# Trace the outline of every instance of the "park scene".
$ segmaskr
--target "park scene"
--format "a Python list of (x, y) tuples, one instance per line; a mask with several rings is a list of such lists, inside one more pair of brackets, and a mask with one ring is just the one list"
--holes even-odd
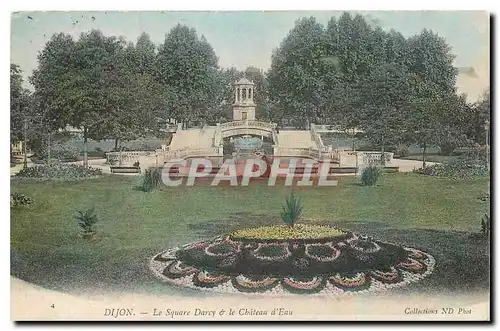
[[(389, 295), (478, 295), (488, 301), (490, 290), (490, 103), (489, 70), (465, 60), (467, 52), (481, 51), (481, 46), (465, 48), (435, 22), (456, 16), (450, 12), (423, 14), (418, 26), (405, 27), (389, 13), (324, 12), (320, 13), (209, 12), (187, 13), (105, 12), (21, 12), (12, 15), (12, 43), (10, 73), (10, 185), (11, 277), (50, 290), (78, 295), (124, 292), (185, 297), (227, 296), (344, 298)], [(267, 37), (254, 35), (250, 18), (273, 26), (273, 18), (283, 17), (288, 25), (274, 31), (276, 43), (251, 52), (244, 42), (263, 44)], [(489, 55), (489, 16), (480, 17), (486, 28), (463, 24), (475, 41), (486, 40)], [(132, 33), (112, 33), (111, 22), (125, 27), (128, 18), (153, 22)], [(226, 35), (224, 28), (206, 28), (227, 20), (238, 25), (237, 32)], [(26, 60), (25, 33), (36, 43), (31, 62)], [(478, 17), (462, 12), (464, 21)], [(51, 28), (37, 32), (45, 24)], [(479, 63), (488, 66), (489, 58)]]

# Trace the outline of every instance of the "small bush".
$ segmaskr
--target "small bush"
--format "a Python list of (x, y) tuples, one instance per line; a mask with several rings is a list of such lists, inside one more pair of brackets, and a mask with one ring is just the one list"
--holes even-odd
[(361, 176), (361, 183), (365, 186), (373, 186), (375, 185), (382, 174), (382, 171), (380, 167), (375, 166), (371, 165), (373, 166), (369, 166), (362, 171)]
[(301, 198), (296, 196), (291, 192), (290, 196), (285, 200), (285, 205), (282, 206), (283, 210), (281, 214), (282, 219), (289, 227), (293, 227), (295, 223), (302, 213), (303, 207), (301, 203)]
[(426, 166), (425, 168), (421, 168), (415, 169), (412, 171), (415, 173), (432, 176), (437, 176), (439, 172), (440, 165), (436, 165), (438, 164), (434, 165)]
[(481, 194), (478, 198), (480, 200), (484, 202), (486, 202), (490, 201), (490, 192), (485, 192)]
[(406, 157), (410, 156), (409, 149), (407, 147), (404, 147), (399, 149), (395, 152), (400, 157)]
[(414, 171), (416, 172), (427, 175), (450, 178), (458, 180), (463, 179), (471, 179), (476, 177), (487, 176), (489, 172), (486, 161), (479, 159), (475, 159), (464, 156), (444, 162), (445, 163), (428, 166), (424, 169), (421, 168)]
[(94, 228), (95, 222), (96, 224), (98, 220), (97, 216), (94, 211), (95, 210), (94, 208), (90, 208), (84, 212), (80, 211), (77, 211), (78, 214), (75, 217), (80, 227), (84, 230), (84, 234), (91, 234), (95, 232)]
[(146, 169), (144, 174), (142, 178), (141, 179), (139, 187), (140, 187), (142, 191), (147, 192), (158, 189), (161, 186), (162, 180), (161, 168), (150, 168)]
[(486, 214), (482, 217), (481, 222), (481, 234), (486, 235), (484, 236), (489, 236), (490, 232), (490, 216)]
[(440, 153), (441, 155), (445, 155), (449, 156), (452, 155), (454, 150), (455, 150), (456, 146), (455, 144), (451, 143), (444, 143), (440, 145)]
[[(70, 162), (77, 161), (80, 155), (79, 149), (73, 146), (67, 144), (55, 143), (51, 148), (50, 152), (50, 156), (51, 160), (65, 161)], [(41, 159), (39, 160), (48, 161), (48, 150), (49, 149), (45, 148), (36, 155)]]
[[(88, 151), (87, 153), (87, 157), (90, 158), (106, 158), (106, 153), (102, 151)], [(77, 161), (79, 161), (83, 160), (84, 156), (84, 154), (85, 153), (81, 152), (77, 159)]]
[(34, 201), (32, 198), (25, 196), (27, 195), (16, 193), (11, 193), (10, 198), (10, 206), (12, 207), (16, 207), (28, 205), (29, 205), (35, 202)]
[(82, 165), (71, 164), (56, 162), (52, 162), (50, 163), (21, 169), (16, 175), (17, 178), (39, 179), (44, 180), (53, 179), (70, 181), (71, 180), (77, 180), (90, 178), (103, 175), (101, 169), (89, 167), (86, 167)]

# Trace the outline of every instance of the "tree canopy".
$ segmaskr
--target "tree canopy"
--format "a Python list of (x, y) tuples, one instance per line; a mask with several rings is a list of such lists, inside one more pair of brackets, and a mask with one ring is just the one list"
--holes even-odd
[(191, 27), (179, 24), (166, 33), (163, 43), (156, 45), (146, 33), (142, 33), (134, 43), (117, 36), (105, 36), (100, 30), (92, 30), (75, 38), (63, 32), (53, 35), (38, 56), (38, 66), (29, 79), (34, 88), (32, 94), (22, 88), (22, 75), (19, 67), (11, 64), (11, 139), (19, 139), (22, 112), (29, 108), (31, 121), (35, 117), (41, 131), (48, 133), (69, 125), (84, 129), (85, 139), (115, 139), (116, 142), (159, 133), (172, 118), (183, 125), (213, 123), (230, 119), (234, 82), (244, 76), (254, 82), (258, 118), (305, 128), (310, 122), (337, 125), (346, 130), (357, 128), (364, 130), (371, 141), (383, 148), (392, 144), (417, 144), (421, 146), (462, 144), (466, 141), (484, 141), (484, 123), (489, 117), (489, 94), (473, 106), (455, 91), (458, 69), (453, 65), (454, 57), (445, 39), (428, 29), (407, 38), (395, 30), (385, 30), (368, 22), (363, 16), (346, 12), (338, 17), (332, 17), (325, 26), (312, 17), (300, 18), (271, 55), (271, 64), (268, 71), (251, 66), (242, 71), (235, 68), (220, 68), (217, 55), (207, 39)]

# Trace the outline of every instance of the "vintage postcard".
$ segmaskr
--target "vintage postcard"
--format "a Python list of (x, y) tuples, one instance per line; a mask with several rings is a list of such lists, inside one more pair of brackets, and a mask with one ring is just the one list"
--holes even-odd
[(10, 111), (10, 231), (11, 319), (15, 321), (368, 321), (490, 321), (490, 272), (490, 13), (479, 11), (62, 11), (12, 12), (11, 17)]

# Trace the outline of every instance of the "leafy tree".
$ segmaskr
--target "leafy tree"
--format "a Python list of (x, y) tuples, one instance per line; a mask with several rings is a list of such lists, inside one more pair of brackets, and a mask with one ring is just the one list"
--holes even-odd
[(134, 51), (134, 63), (135, 65), (130, 68), (134, 68), (136, 73), (145, 74), (153, 74), (156, 55), (156, 45), (152, 41), (150, 37), (147, 33), (143, 32), (137, 39)]
[[(490, 91), (489, 87), (483, 94), (481, 98), (473, 107), (474, 114), (475, 114), (473, 122), (474, 127), (472, 135), (477, 143), (481, 145), (486, 144), (487, 139), (486, 134), (490, 135), (491, 115), (491, 110)], [(490, 139), (488, 137), (488, 144), (490, 143)]]
[(54, 35), (39, 55), (39, 64), (31, 79), (39, 105), (43, 108), (44, 118), (50, 130), (68, 125), (83, 129), (84, 141), (84, 165), (87, 165), (86, 145), (89, 138), (100, 139), (105, 136), (106, 128), (112, 126), (112, 119), (121, 118), (126, 100), (127, 82), (125, 78), (123, 61), (125, 41), (114, 37), (107, 37), (97, 30), (93, 30), (87, 33), (82, 33), (78, 41), (74, 42), (70, 35), (60, 34)]
[(256, 118), (261, 119), (269, 119), (270, 117), (269, 101), (268, 82), (263, 71), (255, 67), (248, 67), (245, 71), (245, 76), (256, 85), (254, 87), (255, 91), (254, 96), (254, 101), (256, 104)]
[(30, 99), (30, 92), (26, 89), (22, 87), (23, 80), (22, 75), (22, 71), (18, 65), (11, 63), (10, 66), (10, 135), (11, 143), (17, 142), (23, 139), (24, 120), (27, 119), (27, 115)]
[(75, 44), (73, 64), (73, 71), (74, 75), (71, 80), (71, 93), (68, 97), (68, 101), (71, 105), (70, 124), (75, 127), (83, 127), (84, 151), (84, 165), (87, 165), (86, 152), (86, 146), (88, 138), (101, 139), (105, 137), (104, 133), (113, 120), (124, 121), (128, 122), (125, 110), (126, 99), (124, 97), (127, 93), (128, 86), (125, 72), (126, 68), (123, 64), (125, 41), (114, 37), (107, 37), (97, 30), (93, 30), (88, 33), (83, 33)]
[(168, 89), (170, 99), (166, 102), (173, 117), (184, 123), (196, 121), (201, 122), (206, 120), (210, 109), (216, 106), (217, 102), (216, 97), (218, 66), (218, 60), (212, 47), (203, 36), (199, 38), (194, 28), (178, 24), (167, 34), (164, 42), (159, 48), (155, 63), (155, 79)]
[(438, 145), (445, 135), (449, 127), (447, 122), (447, 114), (449, 110), (449, 102), (441, 97), (433, 85), (426, 85), (416, 77), (415, 94), (410, 107), (406, 108), (407, 114), (405, 122), (405, 133), (402, 140), (407, 144), (418, 144), (422, 149), (422, 167), (426, 168), (427, 147)]
[(103, 131), (98, 136), (115, 138), (115, 150), (119, 148), (119, 141), (129, 140), (144, 136), (149, 133), (158, 135), (160, 128), (165, 125), (168, 117), (163, 108), (164, 103), (162, 99), (163, 90), (161, 85), (154, 80), (154, 62), (156, 54), (156, 47), (147, 34), (143, 32), (137, 40), (136, 44), (129, 43), (127, 47), (118, 49), (115, 61), (117, 65), (117, 78), (121, 83), (113, 87), (113, 91), (121, 101), (116, 108), (97, 129)]
[[(380, 29), (376, 35), (370, 26), (362, 16), (358, 14), (353, 17), (348, 12), (344, 12), (338, 20), (337, 36), (337, 44), (338, 54), (340, 61), (340, 67), (345, 78), (345, 81), (355, 85), (359, 83), (362, 78), (367, 76), (372, 69), (374, 67), (381, 62), (381, 47), (383, 47), (384, 35)], [(379, 50), (378, 57), (375, 50)]]
[(430, 30), (424, 29), (421, 33), (408, 39), (408, 64), (410, 71), (418, 75), (422, 81), (433, 84), (441, 95), (452, 94), (456, 94), (456, 81), (458, 73), (458, 69), (453, 64), (455, 56), (451, 52), (451, 46), (446, 43), (445, 39), (439, 36)]
[(35, 90), (33, 94), (35, 101), (36, 123), (44, 132), (48, 137), (54, 131), (60, 128), (64, 128), (69, 122), (70, 116), (70, 111), (66, 96), (71, 93), (70, 88), (71, 80), (74, 75), (72, 71), (73, 66), (71, 62), (74, 57), (74, 51), (75, 43), (71, 36), (63, 33), (53, 34), (50, 40), (46, 43), (45, 47), (38, 55), (38, 65), (29, 79)]
[[(446, 154), (451, 153), (455, 147), (464, 142), (464, 134), (466, 130), (468, 114), (460, 110), (466, 107), (465, 100), (461, 100), (456, 94), (456, 82), (458, 69), (452, 65), (455, 57), (451, 52), (451, 48), (444, 39), (431, 31), (424, 29), (420, 34), (409, 38), (407, 42), (407, 51), (408, 57), (407, 64), (411, 72), (417, 75), (420, 87), (425, 86), (425, 88), (419, 88), (417, 97), (418, 101), (413, 116), (417, 119), (423, 116), (419, 125), (419, 133), (417, 138), (424, 149), (424, 155), (428, 143), (424, 143), (423, 140), (434, 142), (440, 141), (441, 150)], [(425, 156), (423, 162), (425, 165)]]
[(70, 82), (73, 75), (72, 70), (72, 60), (74, 57), (74, 51), (75, 43), (73, 39), (70, 35), (62, 33), (57, 33), (52, 36), (43, 49), (38, 55), (38, 65), (29, 78), (30, 83), (34, 86), (33, 99), (33, 107), (30, 113), (29, 133), (31, 138), (29, 142), (30, 148), (34, 151), (36, 155), (46, 154), (48, 156), (47, 161), (50, 162), (51, 158), (51, 147), (53, 139), (53, 134), (59, 129), (64, 129), (70, 120), (70, 106), (67, 102), (67, 96), (70, 92)]
[(215, 106), (212, 110), (211, 115), (211, 121), (216, 123), (225, 120), (232, 120), (233, 116), (232, 109), (232, 105), (234, 102), (234, 88), (233, 84), (242, 77), (243, 77), (244, 73), (239, 71), (234, 67), (224, 69), (220, 69), (217, 74), (217, 79), (215, 99)]
[(363, 82), (362, 87), (360, 100), (361, 110), (361, 124), (368, 138), (371, 142), (380, 146), (383, 154), (386, 146), (397, 144), (402, 141), (406, 130), (405, 124), (407, 120), (408, 110), (411, 104), (417, 79), (416, 75), (409, 72), (406, 67), (393, 63), (388, 63), (375, 68)]
[(385, 48), (384, 46), (385, 54), (385, 62), (391, 63), (398, 63), (407, 66), (409, 65), (410, 58), (409, 55), (409, 46), (406, 38), (399, 32), (392, 29), (385, 34)]
[(321, 118), (324, 110), (324, 85), (322, 74), (324, 65), (323, 58), (326, 53), (325, 31), (323, 26), (312, 17), (299, 19), (294, 27), (283, 41), (278, 49), (273, 52), (270, 71), (268, 73), (270, 99), (274, 106), (283, 112), (283, 117), (290, 119), (299, 127), (305, 127), (310, 119), (315, 120)]

